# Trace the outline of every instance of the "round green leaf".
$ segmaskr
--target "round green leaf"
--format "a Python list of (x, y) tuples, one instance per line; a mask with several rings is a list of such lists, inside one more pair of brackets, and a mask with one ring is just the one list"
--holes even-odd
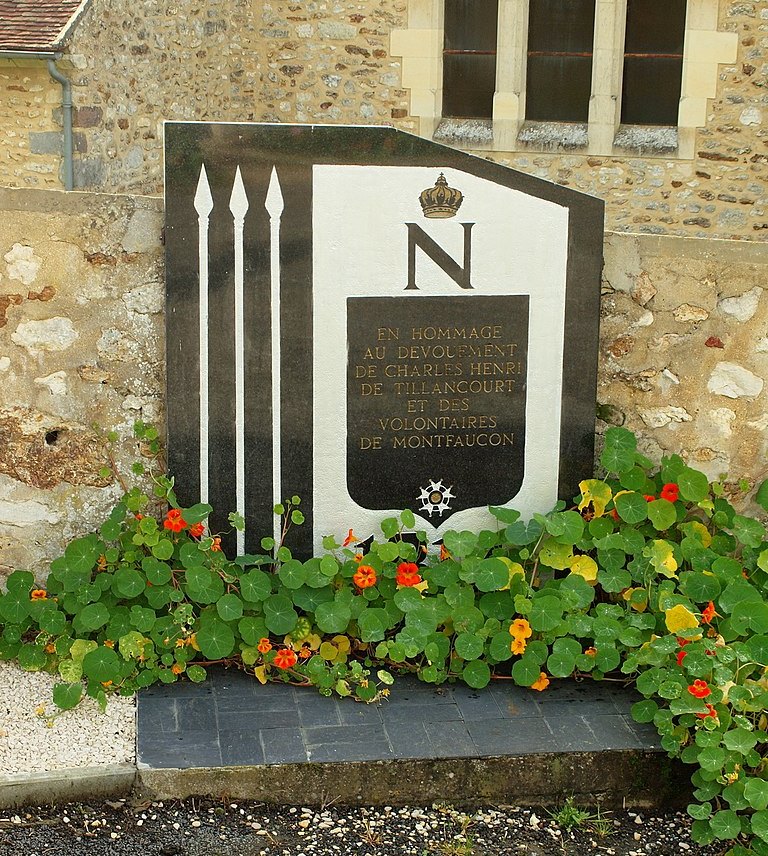
[(611, 568), (599, 567), (597, 580), (599, 585), (608, 593), (615, 593), (623, 590), (631, 585), (631, 577), (629, 573), (622, 568)]
[(477, 545), (477, 537), (473, 532), (467, 531), (457, 532), (451, 531), (447, 531), (443, 538), (444, 546), (453, 557), (460, 559), (469, 555), (474, 551)]
[(250, 603), (254, 603), (266, 600), (271, 595), (272, 589), (272, 582), (270, 576), (261, 570), (253, 570), (240, 576), (240, 593), (243, 599)]
[(562, 678), (570, 676), (573, 672), (575, 668), (575, 656), (569, 653), (560, 653), (554, 652), (547, 658), (547, 670), (552, 676)]
[(100, 553), (100, 549), (97, 536), (92, 534), (75, 540), (69, 543), (66, 548), (65, 553), (66, 564), (69, 571), (77, 575), (84, 574), (89, 574), (98, 559)]
[(226, 622), (238, 620), (243, 616), (243, 603), (239, 597), (231, 592), (222, 596), (216, 603), (216, 608), (220, 618)]
[(43, 647), (33, 644), (23, 644), (19, 650), (17, 658), (20, 667), (26, 671), (39, 671), (46, 666), (47, 658)]
[(171, 568), (166, 564), (152, 557), (146, 557), (142, 562), (142, 568), (148, 581), (154, 586), (159, 586), (169, 582), (172, 576)]
[(648, 512), (648, 503), (641, 494), (634, 492), (623, 493), (615, 498), (615, 504), (619, 517), (627, 523), (633, 525), (641, 522), (647, 518)]
[(119, 678), (120, 661), (118, 654), (112, 649), (104, 646), (100, 646), (88, 652), (83, 658), (82, 664), (83, 672), (90, 679), (100, 682), (114, 681)]
[(287, 634), (294, 628), (298, 620), (298, 615), (291, 600), (286, 595), (271, 595), (263, 604), (265, 622), (269, 630), (278, 636)]
[(715, 813), (709, 821), (712, 831), (717, 838), (723, 840), (736, 838), (739, 834), (741, 830), (741, 824), (738, 816), (734, 810), (726, 809)]
[(360, 613), (357, 619), (358, 628), (360, 632), (360, 637), (363, 642), (372, 642), (384, 639), (386, 627), (386, 613), (382, 610), (369, 608)]
[(483, 660), (473, 660), (464, 667), (462, 674), (462, 678), (466, 684), (475, 689), (480, 689), (487, 686), (490, 681), (491, 675), (489, 666)]
[(496, 662), (502, 662), (510, 659), (512, 655), (511, 650), (511, 637), (507, 631), (503, 631), (494, 635), (491, 639), (489, 650), (489, 656)]
[(723, 736), (723, 742), (727, 749), (738, 752), (745, 755), (757, 744), (757, 737), (755, 733), (744, 728), (738, 728), (727, 731)]
[(674, 524), (677, 518), (676, 511), (673, 503), (665, 499), (658, 499), (651, 502), (647, 503), (647, 515), (655, 529), (661, 531), (665, 530)]
[(113, 585), (113, 590), (119, 595), (128, 599), (136, 597), (142, 593), (146, 587), (144, 577), (137, 571), (130, 568), (122, 568), (115, 573)]
[(66, 615), (54, 606), (48, 606), (41, 611), (38, 620), (40, 629), (52, 635), (58, 635), (62, 633), (66, 626)]
[(762, 810), (754, 813), (750, 819), (753, 833), (766, 842), (768, 842), (768, 811)]
[(760, 778), (752, 777), (748, 777), (744, 785), (744, 796), (752, 809), (762, 811), (768, 808), (768, 781)]
[(509, 571), (504, 562), (497, 558), (489, 558), (480, 562), (475, 573), (475, 585), (477, 589), (483, 592), (487, 592), (496, 591), (509, 584)]
[(234, 650), (235, 638), (232, 629), (224, 622), (214, 618), (207, 621), (196, 633), (196, 640), (204, 657), (210, 660), (222, 659), (230, 656)]
[(225, 588), (224, 583), (218, 574), (207, 568), (201, 567), (194, 567), (187, 570), (185, 574), (186, 582), (186, 589), (189, 597), (199, 603), (206, 604), (216, 602), (224, 593)]
[(608, 472), (621, 473), (633, 467), (635, 463), (636, 439), (633, 433), (624, 428), (612, 427), (605, 432), (605, 444), (601, 456), (601, 464)]
[(530, 621), (531, 626), (535, 631), (546, 632), (552, 630), (562, 622), (563, 606), (562, 601), (558, 597), (551, 595), (544, 595), (535, 598), (531, 606)]
[(352, 617), (349, 606), (334, 600), (319, 605), (315, 614), (315, 620), (318, 627), (323, 633), (343, 633), (347, 628)]
[(725, 751), (718, 747), (711, 747), (703, 750), (699, 755), (698, 760), (702, 769), (713, 772), (721, 770), (725, 763), (726, 755)]
[(8, 592), (18, 593), (28, 599), (30, 590), (35, 586), (35, 582), (34, 575), (28, 571), (13, 571), (8, 577), (6, 581), (6, 587)]
[(81, 683), (56, 683), (53, 688), (52, 695), (54, 703), (61, 709), (65, 710), (74, 708), (79, 702), (82, 696), (83, 691), (83, 687)]
[(524, 655), (521, 659), (515, 662), (512, 667), (512, 676), (516, 684), (525, 687), (530, 687), (533, 683), (539, 679), (541, 670), (540, 664), (531, 658)]
[(721, 591), (721, 584), (717, 577), (711, 574), (695, 572), (685, 572), (680, 574), (679, 579), (679, 586), (682, 592), (693, 601), (697, 603), (706, 603), (711, 600), (715, 600), (719, 595)]
[(169, 539), (161, 538), (151, 549), (153, 556), (161, 561), (165, 561), (169, 559), (173, 556), (174, 548), (173, 542)]
[(634, 703), (631, 708), (631, 714), (634, 720), (640, 723), (648, 723), (653, 722), (655, 715), (659, 708), (656, 702), (651, 699), (646, 699)]
[(297, 589), (306, 583), (307, 577), (307, 571), (302, 563), (295, 559), (291, 559), (280, 566), (278, 574), (281, 582), (287, 589)]
[(706, 475), (689, 467), (684, 466), (680, 471), (677, 477), (677, 482), (682, 498), (692, 502), (700, 502), (707, 498), (709, 491), (709, 484)]
[(110, 619), (110, 613), (106, 606), (101, 602), (97, 602), (85, 606), (77, 615), (75, 619), (76, 624), (85, 631), (93, 631), (105, 625)]
[(268, 637), (269, 632), (264, 621), (263, 617), (245, 616), (238, 622), (238, 631), (244, 643), (249, 646), (253, 646), (257, 645), (260, 639)]
[(29, 614), (30, 605), (29, 594), (26, 592), (18, 592), (14, 591), (0, 596), (0, 615), (6, 622), (14, 624), (20, 624)]
[[(457, 609), (453, 616), (454, 630), (458, 633), (474, 633), (482, 627), (486, 618), (479, 609), (473, 606)], [(432, 630), (435, 629), (436, 622), (432, 613), (428, 619)], [(416, 621), (421, 610), (416, 610), (412, 615)]]
[(484, 643), (484, 639), (474, 634), (468, 633), (460, 633), (456, 638), (454, 645), (456, 653), (464, 660), (475, 660), (483, 655)]
[(205, 681), (207, 674), (206, 670), (202, 666), (195, 664), (187, 666), (186, 674), (190, 681), (197, 683)]

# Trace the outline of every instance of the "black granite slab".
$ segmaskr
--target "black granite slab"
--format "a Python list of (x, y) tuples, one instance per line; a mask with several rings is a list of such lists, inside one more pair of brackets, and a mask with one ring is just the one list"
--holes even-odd
[[(343, 366), (313, 366), (313, 340), (324, 332), (313, 330), (313, 263), (316, 252), (313, 215), (313, 169), (319, 165), (366, 165), (450, 168), (560, 207), (568, 213), (558, 240), (567, 242), (558, 495), (569, 500), (593, 465), (600, 279), (603, 233), (603, 202), (595, 198), (390, 128), (209, 123), (167, 123), (165, 131), (167, 392), (169, 469), (175, 475), (179, 501), (186, 506), (200, 500), (203, 458), (211, 475), (207, 497), (214, 507), (213, 530), (228, 532), (227, 513), (238, 508), (236, 469), (237, 443), (243, 441), (245, 497), (241, 507), (248, 522), (244, 549), (256, 553), (261, 536), (272, 531), (273, 457), (278, 456), (281, 476), (278, 495), (300, 494), (307, 525), (291, 530), (289, 547), (306, 556), (325, 532), (314, 530), (312, 499), (324, 486), (315, 484), (313, 371), (343, 372)], [(516, 485), (522, 480), (525, 444), (527, 319), (519, 296), (484, 298), (508, 302), (496, 313), (510, 328), (503, 341), (517, 344), (520, 366), (507, 379), (516, 381), (515, 390), (486, 414), (498, 422), (498, 434), (514, 436), (516, 441), (484, 448), (453, 445), (450, 457), (423, 445), (397, 458), (397, 467), (383, 459), (371, 470), (371, 459), (354, 448), (378, 420), (379, 412), (359, 396), (350, 397), (348, 467), (349, 490), (362, 508), (411, 507), (426, 483), (461, 484), (461, 499), (455, 498), (450, 510), (512, 500)], [(402, 222), (402, 251), (409, 254), (408, 280), (391, 286), (408, 298), (412, 313), (423, 321), (430, 298), (416, 279), (416, 252), (450, 276), (469, 319), (474, 311), (469, 247), (483, 224), (463, 223), (465, 242), (461, 263), (430, 238), (421, 224)], [(279, 174), (282, 199), (279, 251), (271, 253), (271, 218), (265, 204), (273, 174)], [(209, 342), (207, 380), (210, 403), (206, 433), (201, 427), (201, 324)], [(200, 310), (198, 251), (203, 234), (207, 243), (209, 278), (207, 313)], [(233, 232), (243, 234), (240, 290), (230, 210), (240, 205)], [(235, 364), (241, 353), (244, 391), (243, 413), (238, 418)], [(278, 371), (281, 391), (277, 397), (271, 359), (276, 342), (275, 317), (280, 323)], [(272, 264), (279, 259), (279, 314), (270, 295)], [(236, 304), (242, 291), (244, 342), (236, 349)], [(349, 333), (350, 349), (367, 339), (354, 312)], [(209, 194), (202, 213), (194, 207), (204, 166)], [(466, 395), (436, 396), (455, 403), (460, 417)], [(498, 472), (510, 473), (505, 492), (498, 491)], [(241, 176), (248, 204), (233, 195)], [(235, 535), (226, 533), (223, 543), (230, 553), (236, 548)], [(352, 255), (338, 259), (339, 266), (356, 264)], [(428, 480), (415, 472), (414, 463), (431, 474)], [(281, 426), (279, 439), (274, 430), (276, 416)]]
[(212, 669), (208, 683), (151, 687), (138, 695), (138, 761), (152, 768), (230, 767), (255, 765), (417, 759), (476, 758), (623, 750), (661, 750), (655, 729), (631, 721), (630, 707), (639, 697), (634, 691), (608, 683), (556, 681), (542, 694), (500, 680), (481, 692), (462, 685), (431, 686), (409, 677), (397, 678), (389, 700), (367, 706), (347, 699), (321, 697), (315, 690), (274, 684), (261, 685), (247, 675), (235, 670)]

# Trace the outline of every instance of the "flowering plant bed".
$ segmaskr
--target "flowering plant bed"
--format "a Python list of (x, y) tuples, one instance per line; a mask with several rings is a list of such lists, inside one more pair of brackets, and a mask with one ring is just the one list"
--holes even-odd
[[(207, 664), (234, 663), (262, 681), (285, 681), (371, 702), (387, 694), (396, 674), (408, 671), (433, 684), (459, 678), (478, 690), (496, 676), (542, 692), (552, 679), (574, 676), (625, 680), (646, 697), (632, 708), (638, 722), (654, 722), (666, 751), (694, 765), (693, 836), (702, 843), (733, 840), (732, 854), (768, 854), (768, 676), (768, 541), (763, 523), (735, 511), (721, 483), (712, 483), (677, 456), (663, 459), (658, 468), (637, 451), (635, 435), (621, 428), (607, 430), (601, 463), (607, 477), (582, 481), (575, 501), (523, 522), (517, 510), (491, 507), (497, 527), (480, 532), (446, 532), (438, 553), (431, 551), (410, 510), (381, 522), (382, 538), (361, 549), (352, 529), (342, 541), (326, 537), (324, 554), (302, 562), (270, 537), (261, 541), (263, 553), (228, 559), (206, 527), (210, 506), (177, 507), (171, 478), (154, 476), (155, 494), (170, 510), (153, 516), (151, 498), (137, 487), (128, 491), (98, 532), (73, 541), (52, 565), (45, 589), (37, 586), (31, 573), (16, 570), (0, 600), (0, 656), (26, 669), (59, 672), (53, 700), (63, 709), (75, 707), (84, 691), (105, 703), (108, 693), (131, 694), (158, 681), (205, 680)], [(274, 509), (284, 519), (283, 534), (303, 521), (298, 496)], [(156, 449), (157, 432), (138, 424), (138, 438)], [(758, 488), (756, 502), (768, 508), (768, 485)]]

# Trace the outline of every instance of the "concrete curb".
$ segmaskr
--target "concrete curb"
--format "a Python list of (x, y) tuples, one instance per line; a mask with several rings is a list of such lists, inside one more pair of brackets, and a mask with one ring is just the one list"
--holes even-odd
[(127, 763), (109, 765), (63, 769), (49, 772), (0, 775), (0, 810), (24, 806), (53, 804), (80, 801), (101, 800), (130, 796), (136, 783), (137, 772), (135, 765)]
[(422, 805), (438, 801), (463, 805), (486, 804), (554, 805), (573, 795), (578, 801), (612, 808), (680, 807), (690, 801), (690, 778), (685, 766), (659, 751), (619, 750), (609, 751), (536, 754), (478, 758), (407, 759), (326, 763), (305, 763), (215, 768), (148, 768), (139, 764), (136, 787), (140, 799), (167, 799), (203, 796), (282, 804), (320, 805), (331, 802), (342, 805)]

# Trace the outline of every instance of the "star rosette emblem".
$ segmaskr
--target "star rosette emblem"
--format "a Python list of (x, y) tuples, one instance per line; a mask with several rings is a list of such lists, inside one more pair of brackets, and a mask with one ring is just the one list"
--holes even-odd
[(436, 512), (441, 517), (444, 511), (450, 510), (450, 500), (456, 497), (451, 492), (452, 487), (447, 487), (442, 484), (442, 480), (436, 481), (431, 481), (426, 488), (420, 488), (420, 493), (418, 500), (421, 502), (420, 511), (427, 512), (430, 517)]

